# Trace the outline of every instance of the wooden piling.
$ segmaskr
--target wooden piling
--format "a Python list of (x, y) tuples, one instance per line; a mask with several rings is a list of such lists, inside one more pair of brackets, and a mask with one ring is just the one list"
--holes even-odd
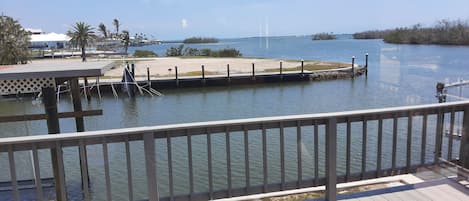
[(201, 66), (202, 70), (202, 83), (205, 84), (205, 72), (204, 65)]
[(87, 100), (90, 101), (91, 99), (90, 88), (87, 86), (89, 85), (87, 77), (84, 77), (84, 93)]
[[(47, 118), (47, 126), (49, 134), (56, 134), (60, 133), (59, 119), (58, 115), (57, 104), (57, 100), (55, 94), (55, 89), (51, 87), (42, 88), (42, 90), (44, 107)], [(59, 201), (64, 201), (61, 196), (67, 192), (62, 192), (62, 188), (64, 184), (60, 178), (64, 178), (64, 175), (60, 175), (59, 166), (63, 166), (63, 164), (59, 164), (57, 154), (58, 153), (56, 148), (51, 148), (51, 159), (54, 178), (55, 187), (56, 195), (56, 199)]]
[(136, 83), (135, 76), (135, 63), (131, 63), (131, 68), (130, 72), (131, 74), (132, 84), (129, 89), (130, 89), (130, 93), (131, 97), (134, 97), (135, 95), (136, 89), (137, 91), (136, 87), (137, 81)]
[(355, 56), (353, 56), (352, 59), (352, 78), (354, 78), (355, 74), (354, 66), (355, 62)]
[(256, 64), (252, 63), (252, 80), (255, 80), (255, 65)]
[(280, 65), (279, 70), (280, 74), (282, 74), (282, 61), (280, 61)]
[(230, 73), (230, 67), (228, 63), (227, 66), (227, 80), (229, 84), (231, 82)]
[[(79, 85), (78, 78), (74, 78), (69, 80), (70, 88), (72, 99), (73, 104), (74, 112), (81, 112), (83, 111), (82, 106), (80, 94), (80, 89)], [(82, 116), (78, 117), (75, 117), (76, 131), (79, 132), (83, 132), (85, 131), (84, 124), (84, 120)], [(88, 173), (88, 165), (87, 161), (80, 158), (80, 167), (81, 173), (85, 172)], [(86, 186), (88, 186), (83, 183), (82, 184), (82, 189)], [(82, 151), (86, 154), (86, 148)], [(86, 181), (89, 183), (89, 176)], [(79, 147), (80, 152), (81, 151), (82, 147)], [(83, 179), (83, 174), (82, 177)]]
[(302, 58), (301, 63), (301, 73), (303, 77), (304, 71), (304, 61)]
[(179, 86), (178, 72), (178, 68), (179, 67), (175, 66), (175, 76), (176, 86)]
[(147, 67), (147, 84), (149, 88), (151, 88), (151, 84), (150, 73), (149, 67)]
[(367, 76), (368, 72), (368, 53), (366, 53), (365, 58), (365, 76)]

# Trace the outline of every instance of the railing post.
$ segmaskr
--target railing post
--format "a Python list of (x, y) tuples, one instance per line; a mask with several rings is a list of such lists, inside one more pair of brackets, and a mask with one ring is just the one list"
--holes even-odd
[(157, 186), (156, 172), (155, 153), (155, 146), (154, 137), (153, 133), (146, 133), (143, 135), (144, 145), (145, 158), (146, 174), (147, 178), (148, 190), (149, 201), (158, 201), (159, 199), (158, 191)]
[(336, 196), (337, 190), (336, 185), (337, 181), (336, 170), (337, 148), (337, 121), (335, 117), (328, 118), (328, 121), (326, 127), (326, 201), (336, 201)]
[(467, 169), (469, 168), (469, 106), (466, 106), (465, 110), (464, 111), (463, 121), (462, 130), (462, 136), (460, 149), (459, 162), (461, 166)]

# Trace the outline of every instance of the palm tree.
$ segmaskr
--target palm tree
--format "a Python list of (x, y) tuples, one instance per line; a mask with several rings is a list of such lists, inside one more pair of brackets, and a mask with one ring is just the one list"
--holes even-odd
[(93, 28), (89, 25), (83, 22), (77, 22), (72, 28), (72, 29), (68, 31), (67, 35), (71, 38), (70, 43), (75, 47), (80, 47), (81, 49), (81, 53), (82, 61), (85, 62), (86, 60), (85, 46), (92, 44), (96, 37), (96, 36), (94, 32), (93, 33)]
[(119, 34), (119, 28), (120, 24), (118, 19), (117, 18), (113, 20), (113, 24), (116, 30), (116, 38), (118, 38)]
[(100, 23), (98, 27), (99, 31), (103, 34), (104, 38), (107, 38), (108, 36), (107, 34), (108, 32), (105, 25), (102, 23)]
[(122, 33), (122, 41), (124, 44), (124, 48), (126, 55), (128, 51), (128, 47), (130, 42), (130, 38), (129, 31), (125, 30), (123, 30)]

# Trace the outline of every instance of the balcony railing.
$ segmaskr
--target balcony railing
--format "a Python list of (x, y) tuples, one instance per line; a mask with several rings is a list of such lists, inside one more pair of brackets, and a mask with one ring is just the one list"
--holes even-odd
[[(205, 122), (85, 132), (54, 135), (47, 135), (7, 138), (0, 139), (0, 156), (6, 156), (8, 162), (1, 167), (8, 167), (11, 187), (11, 199), (20, 200), (22, 192), (17, 178), (19, 174), (17, 164), (19, 152), (31, 152), (34, 193), (38, 200), (44, 200), (44, 190), (41, 173), (43, 155), (38, 152), (50, 153), (52, 166), (55, 172), (55, 183), (62, 184), (55, 189), (59, 200), (68, 200), (67, 182), (74, 175), (68, 175), (63, 161), (77, 153), (81, 166), (77, 180), (82, 183), (79, 194), (83, 200), (94, 200), (93, 194), (104, 194), (107, 200), (112, 200), (114, 192), (125, 192), (125, 199), (135, 200), (137, 192), (146, 192), (145, 199), (154, 200), (207, 200), (315, 186), (326, 185), (326, 199), (335, 200), (337, 183), (409, 173), (426, 164), (438, 163), (440, 158), (458, 162), (467, 168), (469, 153), (467, 130), (469, 126), (469, 101), (448, 103), (342, 112), (326, 113)], [(86, 166), (90, 160), (96, 160), (89, 155), (96, 155), (96, 145), (102, 153), (103, 173), (101, 179), (105, 181), (105, 192), (94, 192), (91, 176), (93, 171)], [(121, 181), (126, 181), (124, 186), (116, 187), (111, 181), (111, 173), (115, 168), (124, 169)], [(125, 167), (110, 166), (110, 153), (120, 149), (124, 153), (119, 160), (124, 161)], [(137, 175), (132, 173), (136, 168), (145, 179), (144, 185), (134, 185)], [(143, 144), (143, 149), (131, 149), (135, 142)], [(180, 193), (178, 185), (187, 186), (186, 192)], [(64, 151), (69, 148), (77, 149), (79, 153)], [(181, 164), (186, 167), (183, 175), (180, 171)], [(7, 168), (1, 168), (2, 174), (8, 174)], [(115, 145), (120, 145), (111, 152), (109, 147)], [(461, 139), (452, 133), (463, 135)], [(133, 157), (144, 159), (135, 161)], [(188, 181), (184, 185), (179, 181)]]

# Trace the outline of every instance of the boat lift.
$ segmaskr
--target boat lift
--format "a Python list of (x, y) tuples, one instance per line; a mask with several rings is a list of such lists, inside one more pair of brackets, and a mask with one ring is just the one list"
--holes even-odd
[[(450, 97), (459, 100), (469, 100), (469, 98), (464, 97), (463, 94), (463, 89), (465, 86), (469, 86), (469, 80), (467, 80), (459, 79), (458, 81), (450, 83), (446, 83), (438, 82), (436, 86), (436, 98), (438, 98), (438, 103), (442, 103), (446, 102), (448, 97)], [(447, 129), (443, 130), (446, 136), (452, 135), (457, 138), (454, 139), (459, 139), (462, 137), (461, 128), (462, 127), (458, 126), (454, 129), (454, 132), (452, 133)], [(459, 89), (459, 94), (455, 95), (448, 93), (448, 89), (452, 89), (455, 88)], [(460, 119), (460, 114), (458, 113), (456, 118)], [(459, 119), (458, 122), (460, 121)]]

